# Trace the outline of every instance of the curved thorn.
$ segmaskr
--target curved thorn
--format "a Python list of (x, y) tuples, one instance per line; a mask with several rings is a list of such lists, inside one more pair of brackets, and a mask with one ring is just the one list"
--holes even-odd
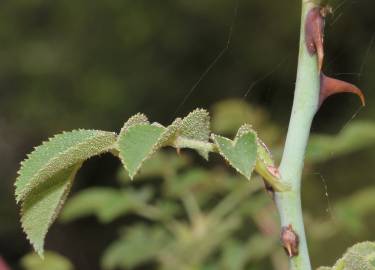
[(320, 89), (319, 106), (325, 101), (325, 99), (332, 95), (340, 93), (351, 93), (356, 94), (360, 99), (363, 107), (364, 105), (365, 107), (365, 97), (363, 93), (359, 88), (354, 85), (347, 82), (336, 79), (329, 77), (322, 73), (321, 74), (321, 85)]

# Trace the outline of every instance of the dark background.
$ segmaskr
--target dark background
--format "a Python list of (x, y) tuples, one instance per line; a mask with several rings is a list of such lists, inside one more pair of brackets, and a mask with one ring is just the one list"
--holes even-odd
[[(238, 98), (262, 106), (269, 112), (271, 119), (283, 127), (282, 133), (286, 132), (292, 102), (296, 69), (300, 12), (300, 1), (190, 0), (84, 1), (1, 0), (0, 5), (0, 254), (14, 267), (20, 258), (31, 249), (20, 228), (18, 211), (13, 194), (13, 186), (19, 163), (33, 147), (55, 133), (78, 128), (88, 128), (118, 131), (127, 118), (139, 111), (146, 113), (152, 120), (165, 124), (197, 107), (209, 108), (214, 102), (227, 98)], [(326, 59), (324, 69), (327, 74), (355, 83), (363, 89), (367, 99), (367, 106), (354, 118), (372, 120), (375, 114), (374, 100), (375, 72), (375, 3), (371, 0), (347, 1), (331, 1), (335, 12), (326, 23)], [(113, 234), (110, 228), (96, 224), (95, 219), (88, 219), (74, 224), (53, 226), (47, 240), (48, 246), (65, 254), (80, 253), (80, 269), (94, 269), (90, 257), (99, 255), (102, 248), (110, 241)], [(319, 166), (319, 172), (324, 175), (328, 185), (330, 200), (334, 201), (358, 189), (374, 184), (373, 167), (375, 159), (375, 148), (373, 147)], [(340, 131), (360, 108), (359, 100), (353, 95), (340, 95), (327, 101), (317, 115), (313, 125), (313, 132), (334, 134)], [(110, 185), (120, 163), (109, 155), (88, 162), (80, 173), (77, 188), (96, 185)], [(330, 265), (351, 243), (362, 239), (343, 239), (327, 246), (313, 247), (313, 261)], [(311, 197), (305, 187), (304, 208), (325, 215), (327, 201), (322, 192), (322, 197)], [(308, 184), (322, 190), (322, 182)]]

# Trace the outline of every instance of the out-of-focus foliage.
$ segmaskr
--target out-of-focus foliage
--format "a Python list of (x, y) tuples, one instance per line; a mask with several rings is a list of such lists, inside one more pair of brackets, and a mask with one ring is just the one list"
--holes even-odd
[(112, 243), (104, 253), (102, 262), (104, 269), (113, 269), (118, 268), (131, 269), (143, 263), (156, 257), (160, 253), (165, 246), (168, 240), (168, 233), (159, 227), (151, 228), (144, 225), (138, 225), (130, 228), (120, 235), (119, 239)]
[[(132, 183), (124, 170), (120, 170), (119, 177), (121, 188), (96, 188), (87, 189), (75, 195), (68, 201), (61, 217), (62, 221), (70, 221), (89, 215), (95, 215), (99, 221), (106, 224), (114, 222), (123, 216), (134, 215), (138, 217), (136, 222), (119, 228), (118, 239), (114, 240), (104, 252), (101, 261), (103, 269), (136, 269), (140, 266), (169, 270), (176, 269), (221, 269), (225, 270), (264, 269), (285, 270), (286, 259), (279, 244), (279, 226), (275, 209), (272, 201), (263, 189), (262, 181), (258, 177), (252, 178), (250, 184), (217, 164), (210, 168), (192, 167), (192, 160), (183, 151), (179, 157), (167, 150), (156, 154), (144, 164), (137, 177)], [(364, 190), (340, 201), (332, 207), (332, 214), (338, 219), (316, 219), (306, 214), (307, 229), (311, 239), (322, 240), (352, 229), (358, 232), (365, 221), (363, 218), (373, 211), (373, 190)], [(227, 122), (226, 110), (230, 116), (235, 108), (246, 111), (255, 110), (239, 101), (236, 107), (236, 100), (231, 100), (227, 111), (222, 101), (215, 111)], [(256, 124), (266, 127), (275, 125), (265, 117)], [(374, 142), (369, 140), (359, 146), (345, 151), (357, 151)], [(250, 115), (239, 113), (242, 122), (251, 122)], [(226, 134), (234, 134), (239, 126), (234, 126), (225, 130)], [(214, 112), (213, 122), (220, 126), (220, 120)], [(363, 136), (372, 136), (364, 131), (360, 131)], [(309, 160), (310, 168), (317, 159)], [(279, 145), (271, 143), (271, 149)], [(265, 115), (259, 107), (259, 114)], [(332, 155), (327, 157), (332, 158), (338, 155)], [(354, 127), (360, 126), (353, 122)]]
[(345, 226), (347, 230), (353, 233), (357, 233), (365, 230), (364, 224), (365, 218), (369, 216), (370, 214), (373, 215), (375, 214), (375, 187), (371, 187), (361, 190), (349, 196), (341, 201), (338, 201), (335, 207), (335, 217), (342, 221)]
[(332, 268), (328, 267), (321, 267), (317, 270), (375, 270), (375, 242), (364, 242), (355, 245), (347, 250), (343, 257), (336, 262), (336, 263)]
[(26, 255), (22, 258), (20, 263), (23, 269), (26, 270), (73, 270), (74, 268), (70, 261), (64, 257), (54, 252), (50, 251), (46, 251), (44, 254), (44, 258), (40, 258), (40, 256), (35, 253), (31, 253)]
[(270, 121), (268, 113), (262, 108), (254, 106), (249, 106), (248, 103), (240, 99), (227, 99), (214, 104), (212, 108), (212, 113), (214, 116), (212, 119), (212, 130), (219, 134), (232, 134), (244, 123), (250, 123), (259, 135), (260, 138), (265, 141), (267, 145), (279, 142), (281, 135), (281, 131), (279, 127)]
[(339, 134), (330, 136), (326, 135), (315, 135), (311, 136), (307, 150), (306, 155), (306, 159), (313, 162), (323, 162), (330, 159), (350, 153), (359, 149), (363, 149), (365, 147), (370, 146), (375, 144), (375, 122), (369, 122), (357, 121), (352, 123), (343, 129)]
[(88, 215), (97, 215), (97, 217), (101, 222), (106, 223), (112, 221), (122, 215), (133, 212), (131, 211), (137, 212), (137, 210), (147, 206), (147, 202), (151, 199), (153, 193), (151, 188), (144, 188), (137, 191), (131, 188), (121, 190), (117, 190), (112, 188), (102, 188), (94, 187), (82, 191), (79, 196), (72, 198), (65, 207), (60, 218), (62, 222), (67, 222), (76, 218)]
[(310, 232), (314, 238), (321, 239), (327, 239), (343, 232), (352, 235), (359, 235), (365, 233), (367, 229), (365, 225), (366, 217), (369, 217), (375, 214), (375, 187), (369, 187), (354, 193), (342, 199), (337, 201), (335, 205), (330, 209), (330, 213), (335, 220), (312, 220), (307, 214), (307, 219), (310, 225), (311, 223)]
[[(75, 195), (67, 204), (63, 211), (61, 218), (66, 222), (88, 214), (95, 214), (101, 222), (107, 223), (113, 221), (121, 216), (131, 213), (147, 219), (152, 225), (141, 224), (128, 227), (126, 225), (120, 234), (120, 238), (108, 247), (103, 257), (102, 264), (105, 269), (114, 269), (118, 267), (127, 269), (142, 265), (146, 262), (158, 262), (162, 269), (191, 269), (191, 267), (203, 267), (216, 252), (224, 253), (222, 245), (223, 241), (237, 238), (245, 221), (251, 218), (251, 211), (248, 211), (248, 204), (256, 203), (257, 199), (252, 202), (247, 199), (250, 194), (259, 193), (262, 186), (261, 182), (249, 183), (237, 176), (229, 174), (219, 168), (210, 170), (202, 168), (193, 169), (186, 166), (181, 169), (170, 167), (168, 162), (162, 164), (163, 160), (172, 160), (172, 154), (160, 152), (143, 165), (148, 176), (154, 163), (162, 165), (158, 168), (158, 177), (163, 179), (162, 186), (156, 185), (152, 180), (156, 175), (156, 170), (152, 173), (152, 177), (144, 177), (140, 171), (140, 179), (133, 180), (142, 182), (142, 188), (134, 189), (129, 188), (133, 183), (126, 182), (122, 192), (115, 189), (101, 188), (89, 189)], [(276, 247), (265, 243), (274, 243), (278, 237), (274, 235), (267, 239), (254, 245), (255, 239), (260, 239), (259, 235), (255, 234), (246, 241), (251, 246), (259, 248)], [(264, 254), (253, 257), (262, 258), (266, 255), (268, 251), (253, 250), (242, 259), (244, 264), (248, 263), (253, 254)], [(153, 188), (158, 192), (162, 192), (162, 196), (142, 200), (145, 189), (149, 190)]]

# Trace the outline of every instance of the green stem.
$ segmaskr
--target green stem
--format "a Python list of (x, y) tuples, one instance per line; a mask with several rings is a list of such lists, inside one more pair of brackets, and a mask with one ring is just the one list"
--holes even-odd
[[(267, 167), (268, 167), (264, 160), (267, 160), (268, 157), (259, 158), (259, 150), (257, 156), (258, 154), (255, 170), (258, 174), (262, 176), (265, 181), (271, 186), (272, 186), (275, 191), (289, 191), (289, 186), (281, 182), (279, 178), (271, 173)], [(208, 142), (205, 142), (197, 140), (179, 137), (169, 145), (178, 149), (187, 148), (194, 149), (198, 151), (209, 152), (220, 153), (218, 148), (216, 144)], [(259, 145), (258, 145), (258, 148), (264, 147)]]
[(208, 151), (209, 152), (213, 152), (217, 153), (218, 151), (217, 146), (214, 144), (209, 142), (205, 142), (197, 140), (186, 138), (181, 137), (177, 137), (177, 138), (173, 143), (171, 146), (177, 148), (188, 148), (192, 149)]
[(289, 192), (277, 193), (275, 197), (281, 220), (281, 226), (286, 227), (290, 225), (299, 237), (299, 254), (290, 258), (290, 270), (310, 270), (311, 268), (304, 228), (301, 204), (301, 178), (304, 162), (304, 157), (310, 131), (312, 121), (318, 107), (320, 80), (316, 55), (311, 56), (307, 50), (305, 43), (305, 23), (307, 15), (310, 9), (317, 6), (312, 1), (306, 0), (302, 0), (302, 9), (300, 39), (299, 58), (296, 84), (294, 100), (285, 147), (280, 167), (281, 178), (285, 183), (290, 185), (291, 189)]

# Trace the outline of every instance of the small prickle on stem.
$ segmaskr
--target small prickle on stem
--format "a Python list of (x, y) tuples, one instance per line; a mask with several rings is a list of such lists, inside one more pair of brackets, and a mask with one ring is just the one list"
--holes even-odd
[(294, 230), (291, 224), (289, 224), (289, 225), (282, 228), (281, 235), (281, 241), (283, 246), (289, 257), (293, 257), (298, 255), (299, 251), (299, 238), (297, 234)]

